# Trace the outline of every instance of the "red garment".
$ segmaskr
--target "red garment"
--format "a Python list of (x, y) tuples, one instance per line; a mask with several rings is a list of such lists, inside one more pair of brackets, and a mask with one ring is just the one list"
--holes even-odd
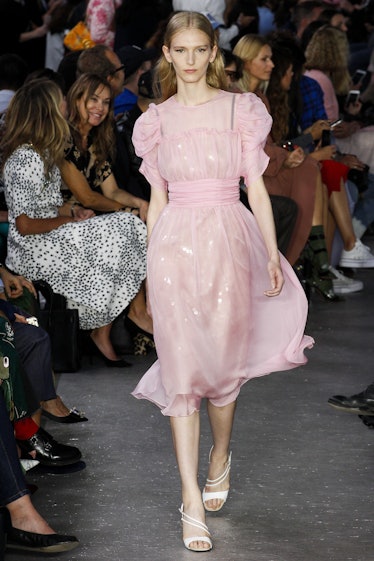
[(346, 183), (349, 167), (341, 163), (334, 160), (325, 160), (321, 162), (321, 175), (323, 183), (325, 184), (328, 190), (329, 197), (333, 191), (340, 191), (341, 187), (341, 182)]

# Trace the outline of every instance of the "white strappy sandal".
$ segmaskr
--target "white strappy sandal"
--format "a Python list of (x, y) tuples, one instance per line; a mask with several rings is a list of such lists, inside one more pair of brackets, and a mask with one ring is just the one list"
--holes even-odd
[[(202, 522), (186, 514), (183, 509), (183, 503), (178, 511), (181, 513), (181, 519), (182, 523), (188, 524), (197, 528), (201, 531), (206, 533), (205, 535), (195, 536), (183, 539), (184, 544), (187, 549), (191, 551), (198, 552), (206, 552), (211, 550), (213, 546), (210, 538), (210, 534), (207, 526)], [(202, 542), (208, 544), (208, 548), (201, 549), (192, 547), (190, 547), (192, 543), (197, 541)]]
[[(205, 489), (208, 488), (215, 487), (222, 483), (228, 476), (230, 472), (231, 466), (231, 459), (232, 453), (230, 452), (226, 465), (224, 472), (217, 478), (213, 480), (208, 478), (206, 481), (205, 487), (203, 491), (202, 496), (204, 506), (207, 511), (214, 512), (221, 510), (225, 503), (228, 497), (229, 489), (224, 491), (206, 491)], [(222, 501), (222, 503), (219, 507), (214, 509), (207, 506), (206, 502), (214, 499), (218, 499)], [(209, 455), (209, 463), (210, 461), (211, 455), (213, 448), (212, 446)]]

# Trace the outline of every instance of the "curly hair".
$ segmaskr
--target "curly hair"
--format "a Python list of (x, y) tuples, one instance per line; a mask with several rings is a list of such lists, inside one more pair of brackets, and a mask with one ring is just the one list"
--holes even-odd
[(319, 70), (327, 74), (331, 80), (337, 95), (344, 95), (349, 91), (351, 80), (348, 68), (349, 47), (347, 38), (345, 33), (339, 29), (328, 25), (324, 25), (315, 32), (306, 48), (305, 55), (306, 59), (305, 68), (309, 70)]
[[(166, 27), (164, 38), (164, 46), (170, 48), (173, 37), (179, 32), (194, 29), (201, 31), (208, 37), (210, 48), (217, 47), (217, 53), (214, 61), (210, 63), (207, 69), (206, 80), (211, 87), (225, 89), (226, 80), (225, 78), (223, 58), (218, 46), (218, 36), (214, 31), (208, 18), (201, 13), (189, 11), (182, 11), (176, 13), (170, 18)], [(161, 56), (156, 65), (154, 77), (156, 86), (156, 97), (160, 97), (164, 101), (176, 93), (177, 89), (177, 83), (176, 74), (172, 64), (167, 61), (165, 56)]]
[(19, 89), (15, 94), (10, 103), (6, 113), (4, 134), (1, 145), (3, 167), (9, 156), (20, 146), (24, 144), (31, 144), (41, 157), (45, 167), (45, 172), (48, 177), (54, 166), (63, 161), (66, 142), (69, 136), (69, 128), (65, 119), (61, 112), (63, 97), (62, 91), (56, 83), (44, 78), (30, 81)]
[(82, 118), (78, 108), (78, 102), (83, 99), (86, 108), (89, 99), (99, 89), (107, 88), (110, 95), (110, 105), (108, 115), (100, 125), (92, 128), (92, 142), (97, 164), (101, 164), (109, 158), (113, 160), (115, 156), (115, 140), (112, 110), (113, 106), (113, 93), (109, 83), (104, 79), (97, 75), (93, 74), (82, 74), (76, 81), (70, 89), (67, 96), (68, 114), (68, 119), (73, 140), (79, 149), (83, 151), (82, 138), (80, 128)]

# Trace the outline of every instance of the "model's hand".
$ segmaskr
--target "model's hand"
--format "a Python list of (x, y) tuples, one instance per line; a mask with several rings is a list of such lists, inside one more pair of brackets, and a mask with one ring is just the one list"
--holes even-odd
[(279, 295), (283, 287), (284, 281), (282, 270), (279, 262), (271, 260), (268, 263), (268, 270), (272, 289), (264, 291), (264, 294), (269, 297), (273, 297)]

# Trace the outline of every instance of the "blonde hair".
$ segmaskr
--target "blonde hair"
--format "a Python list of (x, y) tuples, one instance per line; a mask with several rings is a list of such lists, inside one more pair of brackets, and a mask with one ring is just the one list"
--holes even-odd
[[(251, 62), (256, 58), (263, 47), (269, 45), (269, 42), (263, 36), (254, 34), (246, 34), (239, 39), (233, 50), (233, 54), (242, 59), (244, 64), (243, 69), (243, 76), (239, 79), (238, 84), (241, 90), (248, 92), (250, 91), (250, 75), (246, 67), (246, 62)], [(267, 84), (267, 80), (260, 83), (259, 90), (265, 91)]]
[(58, 85), (50, 80), (42, 78), (30, 81), (19, 89), (13, 97), (7, 110), (5, 120), (5, 130), (1, 145), (3, 166), (12, 153), (20, 146), (24, 144), (31, 144), (41, 157), (45, 167), (45, 172), (48, 177), (54, 166), (59, 164), (63, 159), (66, 142), (69, 136), (69, 127), (60, 109), (63, 98), (62, 92)]
[[(217, 47), (217, 53), (214, 61), (209, 64), (207, 71), (206, 78), (207, 84), (214, 88), (225, 89), (226, 82), (224, 70), (224, 64), (222, 55), (218, 47), (218, 39), (208, 19), (204, 15), (197, 12), (187, 11), (182, 11), (174, 14), (170, 19), (166, 27), (163, 44), (167, 47), (170, 48), (173, 37), (179, 32), (191, 29), (196, 29), (202, 32), (208, 37), (210, 48)], [(166, 100), (177, 92), (177, 82), (175, 70), (172, 65), (166, 60), (165, 56), (161, 56), (155, 68), (154, 80), (156, 97)]]
[(305, 65), (305, 69), (313, 70), (319, 70), (329, 75), (337, 95), (345, 95), (350, 88), (351, 80), (348, 68), (349, 46), (345, 33), (339, 29), (328, 25), (326, 25), (316, 30), (306, 48), (305, 54), (306, 60)]

